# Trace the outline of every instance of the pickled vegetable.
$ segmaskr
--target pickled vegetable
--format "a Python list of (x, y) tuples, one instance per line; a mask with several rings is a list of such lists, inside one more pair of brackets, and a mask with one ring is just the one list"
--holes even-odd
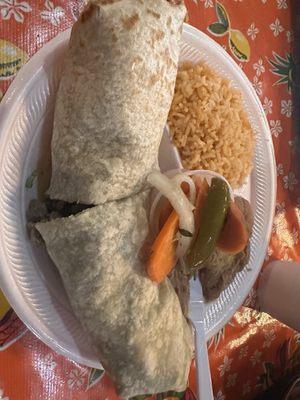
[(186, 256), (186, 263), (189, 269), (194, 270), (200, 268), (202, 263), (211, 255), (215, 248), (218, 239), (224, 224), (230, 201), (230, 194), (228, 186), (225, 181), (219, 178), (213, 178), (204, 204), (200, 214), (200, 225), (198, 235), (194, 243)]

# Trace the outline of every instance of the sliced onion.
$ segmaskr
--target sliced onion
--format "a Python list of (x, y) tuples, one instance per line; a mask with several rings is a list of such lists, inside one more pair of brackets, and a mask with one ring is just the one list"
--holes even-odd
[[(159, 220), (160, 214), (164, 206), (163, 196), (161, 192), (158, 192), (154, 199), (151, 206), (149, 218), (150, 222), (150, 228), (153, 234), (157, 235), (159, 231)], [(189, 199), (192, 204), (195, 204), (196, 194), (196, 189), (195, 184), (193, 179), (185, 173), (178, 173), (171, 178), (174, 183), (180, 187), (184, 181), (189, 185)]]
[(178, 243), (176, 252), (178, 257), (182, 257), (186, 252), (191, 244), (195, 229), (194, 216), (193, 212), (194, 206), (188, 199), (182, 190), (180, 185), (178, 185), (177, 179), (180, 181), (178, 178), (174, 181), (163, 174), (157, 171), (156, 171), (149, 174), (147, 179), (149, 183), (153, 186), (164, 196), (169, 200), (174, 209), (177, 213), (179, 217), (179, 229), (186, 232), (190, 233), (191, 237), (181, 233), (179, 230), (178, 237)]
[(159, 219), (162, 206), (163, 205), (159, 204), (162, 199), (162, 197), (161, 193), (158, 193), (155, 198), (151, 206), (149, 218), (150, 222), (150, 228), (153, 234), (157, 235), (159, 231)]
[(190, 201), (193, 205), (195, 204), (196, 194), (196, 189), (195, 184), (192, 178), (188, 175), (184, 173), (177, 173), (172, 179), (172, 180), (177, 186), (181, 187), (182, 183), (187, 183), (189, 186), (189, 196), (188, 196)]

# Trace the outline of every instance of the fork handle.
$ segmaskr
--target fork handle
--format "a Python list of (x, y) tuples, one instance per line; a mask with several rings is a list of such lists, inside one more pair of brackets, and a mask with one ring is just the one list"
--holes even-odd
[(207, 346), (203, 327), (200, 327), (201, 322), (197, 322), (199, 323), (194, 324), (195, 328), (195, 346), (196, 352), (195, 357), (196, 361), (197, 381), (197, 386), (198, 400), (214, 400), (212, 385), (210, 367)]

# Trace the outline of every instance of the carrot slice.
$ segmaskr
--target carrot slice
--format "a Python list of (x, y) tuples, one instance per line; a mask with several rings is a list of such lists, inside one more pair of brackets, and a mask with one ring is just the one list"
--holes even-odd
[(171, 214), (168, 218), (163, 227), (156, 238), (151, 248), (151, 253), (146, 267), (147, 273), (150, 279), (155, 282), (160, 283), (164, 280), (174, 267), (177, 261), (176, 254), (176, 247), (174, 239), (176, 233), (178, 229), (179, 221), (178, 214), (173, 210)]
[[(163, 207), (159, 216), (159, 225), (160, 229), (161, 229), (171, 214), (173, 210), (173, 208), (169, 200), (165, 199), (165, 203)], [(181, 186), (182, 189), (185, 194), (188, 194), (189, 192), (189, 185), (185, 182), (183, 182)]]
[(217, 242), (217, 247), (222, 251), (227, 253), (236, 254), (244, 250), (248, 243), (249, 237), (246, 226), (246, 222), (243, 213), (235, 203), (231, 201), (228, 211), (224, 226)]
[(162, 228), (170, 216), (173, 210), (173, 208), (170, 202), (165, 198), (161, 201), (164, 201), (159, 217), (159, 229), (163, 229)]

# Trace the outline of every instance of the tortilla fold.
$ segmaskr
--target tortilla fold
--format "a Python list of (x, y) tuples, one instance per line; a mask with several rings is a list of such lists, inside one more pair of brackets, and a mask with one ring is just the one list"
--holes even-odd
[(148, 172), (157, 165), (157, 154), (173, 95), (176, 77), (183, 20), (186, 12), (183, 1), (167, 0), (95, 0), (90, 2), (78, 21), (74, 24), (64, 66), (56, 103), (52, 144), (52, 177), (49, 192), (50, 198), (86, 204), (100, 204), (110, 200), (120, 199), (140, 191), (144, 184)]
[(138, 395), (164, 392), (170, 390), (182, 391), (186, 388), (193, 347), (193, 340), (190, 327), (182, 313), (177, 295), (168, 279), (159, 285), (149, 280), (144, 271), (144, 266), (139, 257), (139, 253), (148, 233), (148, 225), (146, 211), (146, 203), (147, 193), (141, 193), (126, 199), (111, 202), (91, 208), (75, 216), (37, 224), (37, 228), (45, 241), (48, 252), (59, 270), (75, 314), (91, 337), (99, 359), (114, 382), (119, 395), (126, 398)]

